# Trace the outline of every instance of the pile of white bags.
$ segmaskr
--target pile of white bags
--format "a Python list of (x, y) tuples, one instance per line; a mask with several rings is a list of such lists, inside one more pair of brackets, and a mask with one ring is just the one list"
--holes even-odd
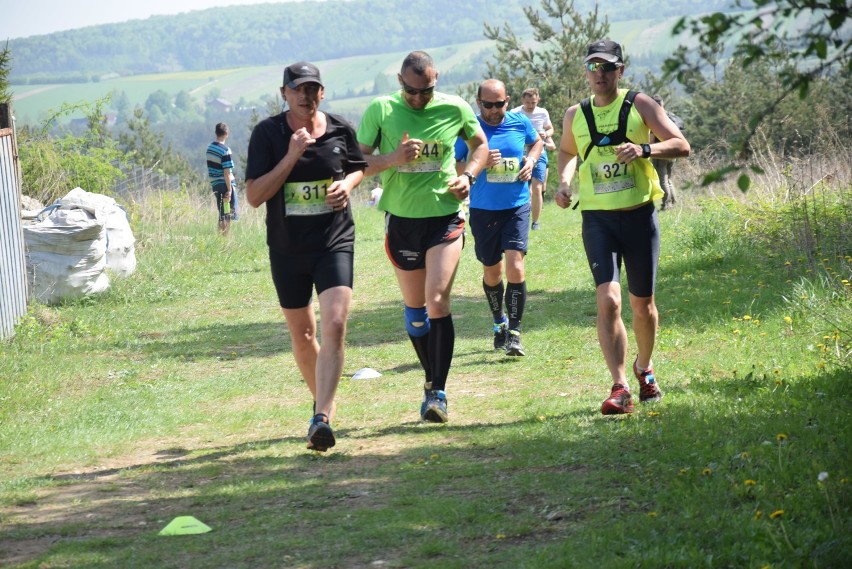
[(129, 276), (136, 269), (135, 240), (128, 222), (126, 212), (110, 197), (75, 188), (52, 206), (43, 211), (38, 222), (23, 226), (30, 297), (47, 304), (52, 304), (101, 292), (109, 288), (109, 276), (106, 269), (116, 276)]

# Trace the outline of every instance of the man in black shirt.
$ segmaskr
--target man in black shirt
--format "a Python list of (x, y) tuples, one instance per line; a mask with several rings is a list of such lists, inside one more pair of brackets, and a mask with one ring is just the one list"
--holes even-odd
[[(354, 245), (354, 225), (349, 198), (352, 190), (361, 180), (367, 165), (356, 141), (354, 130), (343, 118), (319, 111), (324, 89), (318, 69), (310, 63), (298, 62), (285, 68), (281, 93), (289, 108), (284, 113), (263, 120), (254, 129), (250, 139), (246, 172), (246, 197), (252, 208), (266, 203), (267, 241), (273, 280), (290, 334), (295, 360), (314, 398), (314, 413), (308, 433), (308, 448), (323, 452), (336, 444), (330, 422), (334, 412), (334, 398), (343, 367), (346, 323), (352, 296)], [(314, 286), (318, 293), (322, 346), (317, 340), (317, 323), (311, 299)]]

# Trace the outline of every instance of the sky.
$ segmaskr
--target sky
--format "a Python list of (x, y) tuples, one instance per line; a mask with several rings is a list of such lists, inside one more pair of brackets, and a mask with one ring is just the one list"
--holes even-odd
[(279, 3), (298, 0), (145, 0), (133, 2), (94, 0), (0, 0), (0, 49), (6, 40), (43, 34), (100, 24), (121, 22), (136, 19), (145, 19), (153, 15), (169, 15), (221, 6), (269, 3)]

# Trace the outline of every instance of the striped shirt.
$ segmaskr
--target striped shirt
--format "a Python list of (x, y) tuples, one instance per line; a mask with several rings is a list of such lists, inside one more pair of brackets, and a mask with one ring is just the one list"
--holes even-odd
[(207, 159), (208, 175), (213, 189), (222, 185), (227, 185), (224, 176), (224, 169), (229, 168), (233, 171), (234, 166), (231, 154), (230, 148), (218, 141), (214, 141), (207, 147)]

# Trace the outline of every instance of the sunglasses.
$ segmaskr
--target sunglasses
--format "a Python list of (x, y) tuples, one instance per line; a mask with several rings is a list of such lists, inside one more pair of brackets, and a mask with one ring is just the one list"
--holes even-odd
[(595, 72), (600, 69), (605, 72), (611, 72), (615, 71), (620, 68), (623, 67), (623, 63), (615, 63), (607, 62), (603, 63), (597, 62), (590, 62), (584, 64), (585, 69), (590, 72)]
[(403, 89), (408, 95), (413, 96), (422, 95), (427, 96), (431, 95), (434, 91), (435, 85), (420, 89), (412, 87), (408, 85), (403, 81), (401, 81)]
[(495, 107), (499, 109), (503, 108), (506, 105), (507, 101), (503, 100), (495, 102), (484, 101), (480, 100), (478, 102), (481, 107), (486, 109), (490, 109)]

